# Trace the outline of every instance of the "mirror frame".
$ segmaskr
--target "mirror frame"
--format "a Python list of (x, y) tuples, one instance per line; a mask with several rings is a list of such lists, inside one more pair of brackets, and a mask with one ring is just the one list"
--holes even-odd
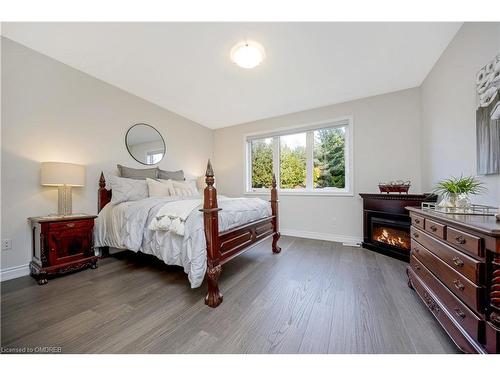
[[(130, 126), (126, 132), (125, 137), (125, 145), (127, 150), (129, 154), (134, 160), (143, 165), (150, 166), (156, 165), (160, 163), (163, 159), (165, 156), (167, 152), (166, 144), (164, 139), (160, 132), (154, 127), (152, 125), (145, 123), (136, 123), (131, 126)], [(139, 160), (134, 156), (129, 148), (127, 141), (128, 136), (130, 131), (137, 125), (144, 125), (149, 127), (158, 133), (158, 134), (162, 141), (164, 149), (164, 152), (162, 157), (159, 162), (158, 162), (154, 164), (148, 164), (143, 162)]]

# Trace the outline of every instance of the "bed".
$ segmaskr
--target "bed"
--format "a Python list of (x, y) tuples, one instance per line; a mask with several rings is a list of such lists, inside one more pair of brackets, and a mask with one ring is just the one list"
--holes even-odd
[[(217, 195), (213, 169), (209, 159), (205, 175), (206, 186), (198, 199), (198, 205), (195, 201), (196, 197), (151, 197), (132, 202), (124, 202), (116, 205), (110, 204), (112, 197), (112, 189), (107, 189), (104, 174), (100, 175), (98, 194), (98, 209), (99, 215), (96, 221), (94, 236), (95, 246), (101, 248), (101, 254), (107, 254), (112, 247), (150, 254), (171, 265), (178, 265), (183, 267), (193, 288), (199, 287), (206, 278), (208, 291), (204, 303), (213, 308), (221, 305), (223, 298), (218, 283), (224, 264), (267, 238), (272, 237), (272, 253), (280, 253), (279, 241), (278, 196), (275, 177), (273, 175), (270, 201), (266, 202), (259, 198), (229, 198)], [(171, 226), (169, 231), (158, 229), (158, 225), (165, 217), (169, 217), (169, 210), (194, 207), (182, 222), (182, 227)]]

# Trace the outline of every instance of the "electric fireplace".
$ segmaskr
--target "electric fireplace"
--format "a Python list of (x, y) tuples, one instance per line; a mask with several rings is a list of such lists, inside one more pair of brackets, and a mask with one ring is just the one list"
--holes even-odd
[(371, 233), (372, 235), (371, 240), (400, 249), (410, 251), (410, 242), (409, 227), (408, 223), (397, 220), (388, 220), (375, 217), (371, 221)]
[(365, 194), (363, 193), (359, 195), (363, 198), (363, 224), (364, 238), (362, 243), (363, 247), (390, 256), (403, 260), (409, 261), (411, 241), (410, 236), (410, 229), (411, 221), (408, 212), (404, 207), (411, 206), (420, 206), (422, 201), (429, 202), (435, 202), (437, 197), (432, 194), (424, 194), (420, 195), (412, 194)]

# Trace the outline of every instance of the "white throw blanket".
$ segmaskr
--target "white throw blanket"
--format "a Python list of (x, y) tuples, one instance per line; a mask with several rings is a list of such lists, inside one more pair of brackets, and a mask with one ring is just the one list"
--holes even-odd
[[(201, 206), (204, 200), (197, 198), (199, 199), (191, 199), (168, 202), (160, 209), (150, 224), (149, 229), (155, 231), (170, 231), (184, 237), (185, 229), (185, 224), (187, 219), (191, 212)], [(226, 200), (227, 198), (222, 196), (218, 196), (220, 201)]]

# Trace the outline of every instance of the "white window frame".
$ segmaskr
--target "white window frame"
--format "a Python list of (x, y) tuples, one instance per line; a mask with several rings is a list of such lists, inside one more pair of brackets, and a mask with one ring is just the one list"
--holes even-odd
[[(165, 153), (161, 150), (158, 150), (154, 151), (150, 151), (146, 152), (146, 162), (150, 165), (156, 164), (160, 162), (159, 161), (154, 163), (153, 156), (156, 155), (162, 155)], [(160, 160), (161, 162), (161, 157)]]
[[(245, 171), (244, 178), (245, 194), (250, 195), (265, 195), (269, 194), (269, 188), (252, 188), (251, 183), (252, 183), (251, 150), (251, 140), (267, 138), (273, 138), (273, 173), (275, 173), (279, 193), (283, 195), (303, 195), (326, 196), (354, 196), (353, 149), (354, 127), (353, 116), (346, 116), (341, 118), (331, 119), (319, 122), (284, 128), (277, 129), (272, 132), (264, 132), (245, 134), (243, 138), (244, 150)], [(337, 127), (345, 127), (346, 131), (345, 136), (346, 140), (345, 145), (345, 188), (336, 188), (332, 187), (319, 189), (313, 187), (313, 173), (314, 131), (319, 129), (334, 128)], [(279, 140), (280, 136), (305, 132), (307, 137), (306, 144), (307, 163), (306, 168), (306, 189), (280, 189), (280, 145)]]

